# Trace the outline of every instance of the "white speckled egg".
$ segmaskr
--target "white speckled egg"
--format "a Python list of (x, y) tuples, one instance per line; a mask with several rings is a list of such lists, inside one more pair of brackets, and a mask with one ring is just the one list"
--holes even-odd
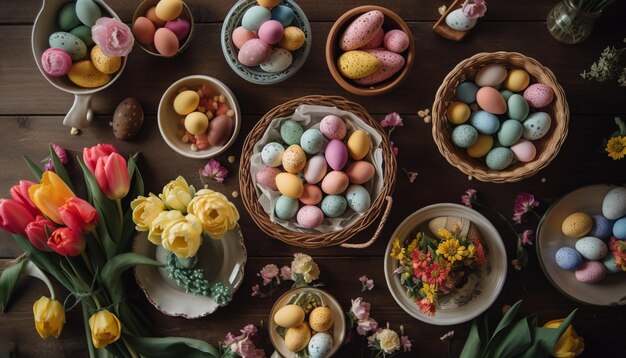
[(488, 167), (492, 170), (504, 170), (513, 162), (514, 156), (513, 152), (509, 148), (503, 147), (496, 147), (489, 151), (486, 157), (486, 163)]
[(321, 207), (322, 211), (325, 216), (332, 218), (338, 217), (342, 215), (346, 211), (347, 207), (347, 201), (344, 196), (338, 195), (328, 195), (322, 200)]
[(330, 140), (334, 139), (343, 140), (347, 132), (347, 128), (345, 123), (342, 118), (335, 115), (327, 115), (321, 120), (320, 125), (320, 130), (324, 137)]
[(608, 192), (605, 196), (603, 200), (602, 210), (603, 214), (607, 219), (611, 220), (615, 220), (621, 217), (626, 215), (626, 188), (622, 187), (617, 187)]
[(325, 332), (321, 332), (314, 335), (309, 342), (308, 347), (308, 353), (311, 358), (326, 358), (330, 352), (332, 348), (333, 344), (333, 339), (331, 335)]
[(293, 61), (293, 57), (290, 51), (279, 47), (275, 47), (272, 51), (271, 57), (264, 62), (260, 64), (261, 69), (266, 72), (272, 73), (276, 73), (284, 71), (290, 66)]
[(463, 14), (462, 9), (458, 9), (453, 11), (448, 14), (445, 20), (446, 24), (451, 28), (458, 31), (467, 31), (474, 27), (478, 19), (470, 19)]
[(325, 147), (326, 141), (321, 131), (314, 128), (310, 128), (303, 133), (300, 140), (300, 145), (304, 151), (308, 154), (313, 155), (318, 153)]
[(271, 167), (279, 167), (282, 163), (282, 158), (285, 151), (284, 147), (280, 144), (276, 142), (270, 142), (264, 146), (261, 153), (261, 157), (264, 164)]
[(530, 140), (537, 140), (545, 136), (550, 128), (551, 124), (551, 119), (550, 115), (544, 112), (535, 112), (527, 117), (527, 118), (523, 123), (523, 138)]
[(578, 240), (575, 245), (576, 250), (585, 258), (589, 260), (599, 260), (605, 257), (608, 250), (606, 244), (601, 240), (595, 237), (588, 236)]
[(601, 262), (595, 261), (584, 261), (580, 269), (575, 271), (575, 276), (578, 281), (584, 283), (590, 283), (590, 284), (598, 282), (606, 275), (606, 267)]
[(317, 155), (310, 158), (305, 166), (304, 171), (304, 178), (307, 183), (315, 184), (319, 182), (326, 176), (327, 170), (327, 163), (325, 158), (321, 155)]
[(348, 187), (345, 195), (347, 200), (348, 207), (357, 212), (362, 213), (368, 210), (371, 205), (371, 200), (369, 192), (361, 185), (352, 185)]
[(294, 217), (297, 212), (299, 207), (298, 200), (290, 198), (282, 194), (277, 200), (275, 204), (275, 213), (277, 217), (284, 220), (288, 220)]
[(288, 119), (283, 122), (280, 127), (280, 131), (281, 137), (285, 143), (289, 145), (298, 144), (300, 143), (300, 139), (304, 131), (302, 127), (298, 122)]

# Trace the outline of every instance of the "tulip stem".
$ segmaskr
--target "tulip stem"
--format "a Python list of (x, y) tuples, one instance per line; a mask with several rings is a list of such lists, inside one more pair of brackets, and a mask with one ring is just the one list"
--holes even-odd
[(120, 219), (120, 225), (123, 225), (123, 212), (121, 203), (121, 199), (116, 199), (116, 203), (118, 211), (119, 221)]
[(92, 266), (89, 258), (86, 254), (84, 250), (82, 253), (81, 251), (81, 256), (85, 262), (87, 268), (92, 275), (94, 274)]
[(122, 340), (124, 344), (133, 358), (139, 358), (139, 356), (137, 353), (129, 343), (122, 337)]

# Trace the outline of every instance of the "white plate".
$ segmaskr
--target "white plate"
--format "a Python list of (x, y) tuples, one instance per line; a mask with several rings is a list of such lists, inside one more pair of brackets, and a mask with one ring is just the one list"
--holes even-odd
[[(214, 312), (219, 306), (211, 297), (187, 293), (170, 278), (165, 267), (138, 265), (135, 268), (135, 277), (139, 286), (144, 292), (148, 300), (161, 312), (170, 316), (179, 316), (190, 319), (204, 317)], [(209, 238), (205, 238), (198, 252), (198, 267), (204, 268), (205, 276), (209, 283), (221, 282), (231, 289), (233, 295), (243, 280), (244, 268), (247, 258), (247, 254), (240, 229), (238, 225), (235, 229), (228, 231), (221, 240), (213, 240)], [(147, 239), (147, 233), (140, 233), (134, 241), (133, 252), (152, 258), (160, 262), (165, 263), (168, 252), (160, 245), (155, 245)]]
[[(404, 220), (394, 232), (385, 252), (384, 265), (386, 281), (392, 295), (398, 304), (410, 315), (424, 322), (436, 325), (450, 325), (466, 322), (476, 317), (488, 309), (498, 296), (505, 282), (507, 270), (507, 258), (505, 249), (499, 234), (493, 225), (481, 214), (470, 208), (456, 204), (442, 203), (428, 206), (416, 211)], [(397, 261), (390, 256), (394, 238), (398, 238), (403, 242), (421, 226), (426, 225), (428, 221), (434, 218), (447, 216), (468, 218), (481, 233), (481, 242), (486, 246), (487, 256), (487, 263), (475, 283), (470, 292), (471, 296), (470, 300), (463, 300), (461, 305), (451, 305), (437, 309), (435, 316), (429, 316), (419, 311), (418, 306), (406, 293), (399, 279), (399, 275), (393, 273), (398, 266)], [(470, 286), (470, 281), (463, 288)]]
[(276, 311), (286, 305), (289, 300), (295, 295), (305, 291), (311, 291), (319, 294), (324, 300), (326, 304), (330, 309), (333, 315), (334, 322), (332, 328), (333, 346), (328, 356), (330, 357), (335, 354), (342, 344), (346, 329), (346, 325), (344, 313), (342, 307), (335, 298), (326, 292), (316, 288), (304, 287), (288, 291), (278, 299), (272, 308), (268, 322), (268, 328), (271, 341), (274, 347), (281, 356), (285, 358), (293, 358), (296, 354), (290, 351), (286, 346), (284, 339), (276, 331), (277, 326), (273, 318)]
[(566, 296), (579, 302), (597, 305), (610, 306), (626, 304), (626, 280), (622, 274), (609, 274), (600, 282), (593, 284), (582, 283), (576, 280), (574, 272), (562, 269), (556, 265), (555, 259), (556, 251), (563, 246), (575, 247), (576, 240), (565, 236), (561, 230), (562, 223), (567, 216), (576, 211), (586, 212), (591, 215), (602, 214), (602, 203), (605, 195), (616, 186), (609, 185), (590, 185), (575, 190), (566, 195), (553, 204), (545, 214), (538, 227), (536, 244), (539, 261), (544, 272), (551, 283)]

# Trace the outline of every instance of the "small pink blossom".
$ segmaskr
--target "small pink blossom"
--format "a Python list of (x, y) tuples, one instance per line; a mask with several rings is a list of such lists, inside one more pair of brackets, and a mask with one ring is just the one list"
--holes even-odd
[(485, 0), (466, 0), (462, 5), (462, 9), (463, 13), (467, 18), (472, 19), (476, 19), (484, 16), (487, 10), (487, 5)]
[(127, 25), (120, 21), (109, 17), (101, 17), (96, 22), (91, 29), (93, 42), (100, 47), (101, 51), (105, 56), (112, 57), (118, 57), (127, 56), (130, 52), (134, 44), (134, 38), (130, 29)]
[(225, 337), (225, 339), (223, 345), (225, 346), (229, 346), (233, 343), (239, 338), (230, 332), (228, 332)]
[(278, 267), (274, 264), (269, 264), (265, 266), (264, 266), (257, 275), (258, 276), (262, 277), (264, 286), (267, 285), (278, 275), (279, 271)]
[[(58, 156), (62, 164), (66, 164), (68, 163), (68, 159), (66, 150), (62, 147), (54, 143), (50, 143), (57, 156)], [(48, 160), (44, 166), (44, 171), (54, 171), (54, 166), (51, 158), (48, 158)]]
[(200, 170), (200, 174), (202, 177), (206, 177), (211, 179), (217, 182), (222, 183), (228, 174), (228, 169), (222, 166), (217, 160), (212, 159)]
[(361, 320), (357, 322), (357, 333), (360, 335), (364, 336), (368, 334), (370, 332), (374, 331), (378, 328), (378, 324), (373, 318), (369, 317), (367, 319)]
[(401, 342), (403, 349), (404, 352), (410, 352), (411, 350), (412, 345), (411, 341), (408, 336), (401, 336)]
[(530, 229), (526, 229), (522, 234), (522, 243), (525, 245), (533, 245), (534, 241), (534, 231)]
[(516, 196), (514, 207), (513, 221), (517, 224), (521, 224), (523, 219), (524, 215), (529, 212), (535, 207), (539, 206), (539, 202), (535, 199), (533, 195), (528, 193), (521, 193)]
[(369, 314), (371, 306), (370, 303), (363, 301), (361, 297), (359, 297), (359, 298), (351, 300), (352, 304), (351, 306), (350, 313), (358, 320), (364, 320), (368, 318), (369, 318)]
[(280, 277), (284, 280), (293, 280), (293, 276), (292, 271), (290, 267), (285, 265), (280, 270)]
[(394, 156), (398, 156), (399, 152), (399, 148), (395, 146), (394, 142), (392, 140), (390, 143), (392, 151), (394, 155)]
[(403, 126), (403, 120), (397, 112), (392, 112), (394, 113), (387, 114), (384, 119), (380, 121), (380, 125), (384, 128), (389, 127), (399, 127)]
[(362, 291), (363, 292), (367, 290), (372, 290), (374, 286), (374, 282), (371, 278), (370, 280), (366, 275), (362, 275), (364, 276), (359, 277), (359, 281), (363, 284)]
[(462, 203), (466, 206), (470, 208), (472, 208), (473, 203), (476, 203), (477, 191), (476, 189), (467, 189), (465, 193), (461, 198)]
[(254, 297), (259, 296), (261, 295), (260, 291), (260, 287), (258, 284), (251, 286), (252, 292), (251, 296)]

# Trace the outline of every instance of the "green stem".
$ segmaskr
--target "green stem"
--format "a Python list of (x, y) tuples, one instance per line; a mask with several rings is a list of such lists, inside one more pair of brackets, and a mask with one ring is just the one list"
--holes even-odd
[(85, 263), (87, 267), (87, 268), (92, 276), (94, 274), (92, 265), (90, 260), (84, 250), (82, 253), (81, 251), (81, 256)]
[(121, 203), (121, 199), (116, 199), (116, 204), (118, 212), (118, 214), (120, 225), (123, 225), (123, 212)]
[(126, 339), (122, 337), (122, 340), (125, 346), (131, 355), (132, 358), (139, 358), (139, 356), (138, 354), (126, 340)]
[(83, 318), (86, 337), (88, 347), (89, 355), (90, 358), (95, 358), (97, 357), (95, 348), (92, 341), (91, 335), (91, 331), (89, 325), (89, 320), (90, 316), (87, 310), (88, 307), (86, 302), (82, 301)]

